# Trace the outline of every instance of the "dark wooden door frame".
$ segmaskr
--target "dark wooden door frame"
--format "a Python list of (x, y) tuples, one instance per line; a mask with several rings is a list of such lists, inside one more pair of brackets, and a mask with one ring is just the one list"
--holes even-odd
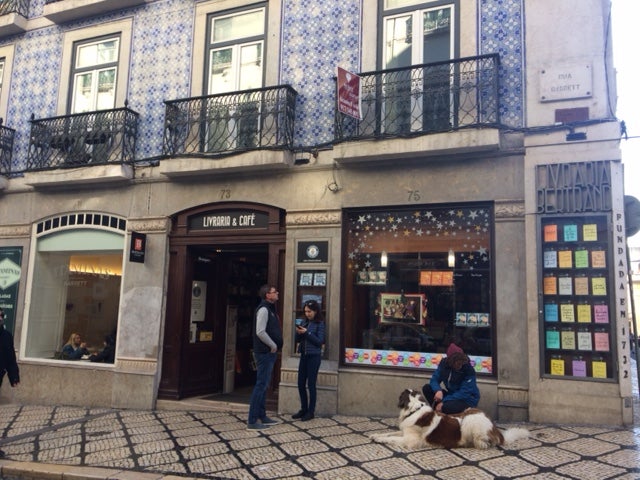
[[(167, 300), (162, 358), (162, 373), (157, 398), (170, 399), (179, 399), (185, 397), (185, 376), (184, 367), (185, 351), (189, 346), (189, 325), (191, 285), (188, 281), (193, 275), (190, 259), (189, 247), (213, 245), (244, 245), (259, 244), (268, 245), (268, 283), (276, 285), (282, 291), (284, 284), (285, 214), (283, 210), (269, 206), (251, 203), (227, 202), (199, 206), (179, 212), (172, 217), (172, 228), (169, 238), (169, 274), (167, 289)], [(236, 230), (230, 229), (209, 231), (189, 229), (189, 221), (191, 217), (210, 213), (213, 215), (236, 210), (250, 210), (262, 212), (268, 216), (268, 223), (266, 228), (250, 230)], [(277, 396), (281, 362), (279, 357), (270, 388), (270, 397)], [(276, 307), (282, 320), (282, 301)]]

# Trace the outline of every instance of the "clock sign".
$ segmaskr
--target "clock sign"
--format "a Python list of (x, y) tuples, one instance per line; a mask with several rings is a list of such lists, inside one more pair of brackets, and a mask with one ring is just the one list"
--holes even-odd
[(299, 241), (297, 249), (297, 263), (328, 263), (328, 241)]

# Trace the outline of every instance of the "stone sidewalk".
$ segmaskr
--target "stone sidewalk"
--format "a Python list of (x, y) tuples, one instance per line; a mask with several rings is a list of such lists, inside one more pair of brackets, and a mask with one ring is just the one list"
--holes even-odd
[(190, 478), (209, 479), (284, 479), (309, 478), (331, 480), (431, 478), (462, 479), (520, 478), (525, 479), (640, 479), (640, 428), (543, 425), (525, 424), (532, 432), (532, 438), (518, 441), (508, 448), (446, 450), (430, 448), (411, 451), (372, 442), (367, 434), (394, 428), (397, 419), (338, 415), (297, 423), (288, 416), (277, 417), (283, 422), (263, 432), (246, 431), (246, 411), (202, 411), (168, 410), (144, 411), (93, 409), (70, 407), (9, 405), (0, 407), (0, 446), (7, 454), (0, 464), (2, 478), (95, 479), (141, 480)]

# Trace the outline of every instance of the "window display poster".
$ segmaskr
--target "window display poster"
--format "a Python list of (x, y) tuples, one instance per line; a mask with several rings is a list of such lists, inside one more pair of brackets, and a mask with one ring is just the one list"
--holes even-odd
[(424, 304), (425, 298), (424, 294), (385, 293), (380, 294), (380, 306), (381, 322), (393, 322), (416, 323), (424, 324)]
[(557, 234), (557, 225), (554, 224), (544, 225), (544, 241), (547, 242), (557, 242), (558, 239)]
[(588, 256), (588, 251), (585, 249), (579, 249), (574, 252), (575, 269), (576, 268), (587, 268), (589, 267)]
[(326, 272), (319, 272), (314, 274), (313, 285), (316, 286), (326, 286)]
[(546, 333), (546, 340), (547, 348), (552, 349), (559, 349), (560, 347), (560, 334), (561, 333), (556, 330), (548, 330)]
[(299, 282), (299, 286), (312, 286), (313, 277), (313, 273), (311, 272), (302, 272), (300, 273)]
[(573, 279), (569, 276), (562, 276), (558, 278), (558, 293), (561, 295), (573, 295)]
[(559, 268), (569, 269), (573, 267), (572, 258), (572, 251), (570, 250), (560, 250), (558, 253), (558, 264)]
[(583, 241), (597, 241), (597, 224), (586, 224), (584, 225), (583, 226)]
[(605, 352), (609, 352), (609, 337), (607, 332), (594, 332), (594, 342), (596, 351)]
[(592, 277), (591, 281), (592, 291), (593, 296), (606, 296), (607, 293), (606, 288), (606, 279), (603, 277)]
[(606, 268), (606, 261), (605, 252), (601, 250), (595, 250), (591, 252), (591, 256), (592, 268)]
[(551, 275), (544, 277), (543, 286), (543, 293), (546, 295), (556, 295), (557, 293), (557, 281), (555, 276)]
[(572, 361), (572, 374), (573, 376), (582, 377), (586, 377), (586, 362), (583, 360), (577, 359)]
[(567, 242), (574, 242), (578, 240), (578, 232), (577, 225), (573, 224), (569, 224), (564, 226), (564, 241)]
[(563, 330), (561, 333), (561, 339), (562, 349), (569, 350), (575, 350), (576, 345), (575, 334), (574, 330)]
[(558, 322), (558, 306), (559, 305), (555, 304), (548, 303), (544, 305), (545, 317), (545, 321), (550, 322)]
[(592, 351), (592, 345), (591, 332), (587, 331), (578, 331), (577, 334), (578, 350), (587, 351)]
[(608, 305), (604, 304), (600, 304), (598, 305), (594, 305), (594, 309), (595, 323), (609, 323), (608, 309)]
[(581, 304), (577, 305), (577, 321), (580, 323), (590, 323), (591, 321), (591, 306), (588, 304)]
[(557, 268), (558, 263), (557, 262), (557, 252), (554, 250), (548, 250), (544, 252), (544, 268)]
[(2, 307), (5, 314), (4, 324), (5, 328), (13, 334), (15, 333), (15, 325), (16, 309), (18, 297), (18, 289), (20, 284), (21, 274), (22, 247), (13, 247), (0, 247), (0, 290), (2, 293), (0, 300), (0, 307)]
[(592, 366), (593, 378), (606, 378), (606, 362), (598, 360), (594, 360), (593, 362), (592, 360)]
[(560, 304), (561, 320), (563, 322), (575, 322), (575, 317), (574, 308), (573, 304), (570, 303), (566, 304)]
[(575, 295), (580, 295), (585, 296), (589, 295), (588, 277), (584, 276), (574, 277)]
[(202, 322), (205, 320), (207, 289), (207, 282), (203, 281), (192, 281), (192, 288), (191, 311), (191, 322)]
[(565, 363), (563, 359), (561, 358), (552, 358), (551, 361), (551, 373), (552, 375), (556, 375), (563, 376), (565, 373)]

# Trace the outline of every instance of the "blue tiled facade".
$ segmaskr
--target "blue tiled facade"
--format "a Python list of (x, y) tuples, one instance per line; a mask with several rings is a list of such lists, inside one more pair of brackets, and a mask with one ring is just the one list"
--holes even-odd
[[(335, 69), (338, 65), (358, 72), (361, 67), (362, 14), (366, 3), (375, 0), (284, 0), (282, 6), (280, 84), (291, 84), (298, 91), (294, 143), (298, 147), (309, 147), (332, 143), (333, 138), (335, 95)], [(129, 107), (140, 114), (136, 158), (140, 160), (161, 154), (164, 116), (164, 100), (188, 97), (190, 90), (195, 2), (184, 0), (163, 0), (130, 9), (134, 17), (129, 82), (126, 88)], [(13, 64), (7, 115), (4, 124), (16, 130), (13, 160), (17, 170), (25, 165), (29, 139), (29, 119), (50, 117), (56, 115), (58, 92), (55, 87), (60, 77), (63, 32), (120, 18), (122, 14), (118, 12), (86, 21), (44, 27), (1, 41), (3, 45), (15, 42), (16, 48)], [(500, 53), (501, 75), (500, 110), (502, 123), (514, 127), (522, 126), (524, 120), (523, 27), (523, 0), (480, 0), (478, 18), (479, 54)], [(29, 13), (32, 20), (42, 15), (45, 0), (32, 0)]]

